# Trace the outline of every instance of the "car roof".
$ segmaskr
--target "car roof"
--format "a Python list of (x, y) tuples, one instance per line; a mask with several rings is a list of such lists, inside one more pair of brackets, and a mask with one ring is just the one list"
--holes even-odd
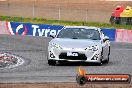
[(101, 29), (97, 27), (85, 26), (66, 26), (63, 28), (81, 28), (90, 29), (94, 29), (100, 31)]

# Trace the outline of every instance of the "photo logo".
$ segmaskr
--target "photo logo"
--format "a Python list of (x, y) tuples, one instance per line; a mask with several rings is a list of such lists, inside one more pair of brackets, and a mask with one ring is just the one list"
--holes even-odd
[(92, 83), (90, 82), (95, 83), (105, 83), (103, 82), (107, 83), (105, 82), (110, 83), (130, 83), (131, 81), (131, 76), (128, 74), (86, 74), (85, 70), (81, 67), (79, 67), (77, 77), (76, 75), (76, 80), (79, 85), (84, 85), (86, 83)]

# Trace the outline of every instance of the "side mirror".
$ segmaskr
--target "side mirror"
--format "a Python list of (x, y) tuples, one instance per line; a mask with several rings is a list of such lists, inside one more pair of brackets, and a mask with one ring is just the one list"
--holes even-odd
[(104, 43), (106, 41), (110, 39), (109, 38), (108, 36), (105, 36), (103, 40)]
[(55, 38), (57, 36), (54, 34), (50, 34), (50, 37)]

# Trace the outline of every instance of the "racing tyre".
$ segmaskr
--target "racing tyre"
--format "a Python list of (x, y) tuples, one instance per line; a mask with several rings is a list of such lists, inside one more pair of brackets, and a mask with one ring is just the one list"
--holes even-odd
[(48, 60), (48, 64), (54, 66), (56, 65), (56, 61), (52, 60)]

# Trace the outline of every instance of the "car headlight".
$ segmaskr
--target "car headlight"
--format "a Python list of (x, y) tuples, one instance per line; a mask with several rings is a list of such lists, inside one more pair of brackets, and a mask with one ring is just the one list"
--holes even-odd
[(90, 46), (86, 48), (85, 49), (85, 50), (89, 50), (96, 51), (98, 50), (98, 46), (96, 45), (94, 46)]
[(62, 49), (62, 47), (60, 45), (53, 43), (50, 45), (55, 48)]

